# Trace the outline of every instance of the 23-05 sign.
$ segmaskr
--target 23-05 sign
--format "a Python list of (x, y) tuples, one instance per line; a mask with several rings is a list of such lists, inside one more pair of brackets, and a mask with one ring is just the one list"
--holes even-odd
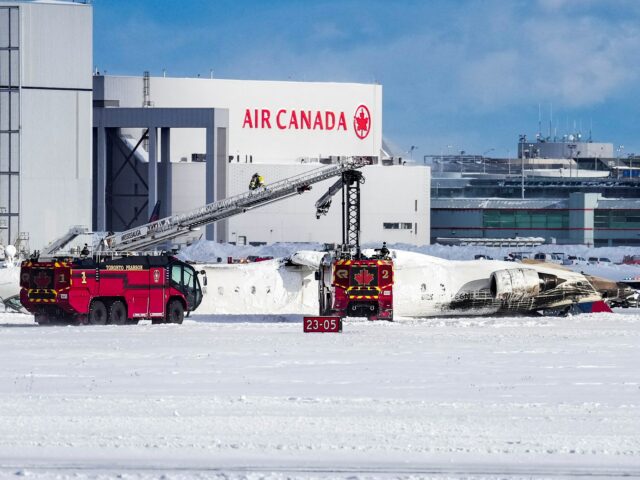
[(303, 332), (308, 333), (316, 332), (323, 333), (327, 332), (330, 333), (338, 333), (342, 331), (342, 321), (341, 317), (329, 316), (320, 316), (316, 317), (303, 317)]

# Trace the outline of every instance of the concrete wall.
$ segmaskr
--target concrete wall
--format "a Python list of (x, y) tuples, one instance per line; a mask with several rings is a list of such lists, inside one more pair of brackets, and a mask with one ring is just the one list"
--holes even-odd
[[(370, 84), (231, 80), (150, 77), (150, 99), (154, 107), (209, 107), (229, 109), (229, 154), (243, 161), (278, 163), (293, 163), (302, 158), (313, 158), (333, 156), (378, 156), (381, 148), (382, 128), (382, 86)], [(131, 77), (95, 76), (94, 81), (96, 100), (117, 100), (120, 107), (141, 107), (143, 103), (143, 77)], [(172, 162), (184, 158), (190, 160), (193, 153), (204, 153), (205, 145), (201, 132), (186, 129), (172, 132), (171, 149)], [(369, 133), (361, 139), (356, 135), (354, 117), (360, 104), (369, 109), (371, 122)], [(301, 111), (311, 112), (315, 120), (316, 112), (321, 112), (324, 125), (310, 128), (301, 127)], [(332, 129), (326, 129), (324, 112), (331, 112), (336, 119)], [(344, 116), (344, 127), (338, 128), (340, 114)], [(296, 112), (296, 123), (291, 120), (292, 112)], [(263, 122), (263, 109), (269, 118)], [(133, 136), (139, 136), (139, 132), (131, 132)], [(257, 123), (255, 116), (256, 109), (258, 113)]]
[[(430, 202), (430, 171), (429, 167), (371, 166), (363, 170), (366, 181), (361, 187), (361, 243), (399, 242), (417, 245), (429, 244), (430, 232), (429, 206)], [(239, 237), (245, 237), (247, 242), (341, 242), (341, 194), (336, 195), (328, 215), (315, 219), (315, 203), (337, 179), (333, 179), (314, 185), (311, 191), (229, 219), (229, 241), (238, 241)], [(252, 165), (230, 163), (228, 190), (230, 196), (246, 191), (251, 175), (257, 172), (264, 176), (267, 183), (308, 171), (319, 166), (301, 165)], [(411, 229), (383, 229), (383, 223), (410, 223)]]
[(91, 225), (91, 180), (92, 36), (92, 8), (88, 5), (65, 3), (6, 3), (19, 7), (20, 61), (20, 148), (19, 195), (20, 207), (19, 230), (29, 234), (31, 249), (39, 249), (76, 224)]
[(170, 165), (172, 182), (171, 197), (172, 214), (182, 214), (205, 204), (205, 168), (206, 166), (204, 162), (172, 162)]
[(572, 243), (579, 244), (594, 245), (594, 211), (597, 207), (601, 195), (597, 193), (571, 193), (569, 199), (569, 221), (571, 230), (569, 233)]
[(22, 90), (21, 166), (21, 230), (29, 233), (31, 249), (39, 249), (68, 230), (71, 225), (91, 225), (91, 93), (73, 91)]
[(48, 87), (92, 89), (92, 9), (90, 5), (67, 3), (29, 3), (20, 3), (21, 12), (23, 48), (22, 77), (23, 87)]

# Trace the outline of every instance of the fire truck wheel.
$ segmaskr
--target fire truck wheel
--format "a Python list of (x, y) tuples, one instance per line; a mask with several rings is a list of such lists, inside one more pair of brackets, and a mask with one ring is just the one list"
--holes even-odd
[(106, 325), (108, 316), (106, 307), (103, 302), (99, 300), (94, 300), (91, 304), (89, 311), (89, 319), (88, 317), (89, 324), (96, 325)]
[(184, 309), (182, 303), (178, 300), (175, 299), (170, 301), (167, 310), (166, 323), (171, 323), (182, 324), (184, 317)]
[(40, 325), (45, 325), (50, 323), (50, 319), (49, 318), (46, 314), (41, 313), (37, 313), (33, 316), (35, 317), (35, 322)]
[(127, 309), (125, 303), (119, 300), (115, 300), (111, 305), (109, 311), (109, 323), (116, 325), (123, 325), (127, 323)]

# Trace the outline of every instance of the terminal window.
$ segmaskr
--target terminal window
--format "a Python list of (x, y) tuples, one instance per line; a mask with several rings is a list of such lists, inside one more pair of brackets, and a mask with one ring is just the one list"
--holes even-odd
[(519, 228), (536, 229), (546, 229), (569, 228), (569, 213), (565, 211), (554, 212), (546, 210), (539, 211), (517, 210), (483, 210), (483, 224), (484, 228), (511, 228), (515, 229)]
[(396, 223), (390, 222), (384, 222), (383, 225), (383, 229), (394, 229), (411, 230), (413, 226), (412, 223), (400, 222)]
[(611, 209), (607, 210), (600, 209), (595, 210), (594, 219), (594, 224), (595, 228), (640, 228), (640, 211), (636, 210), (617, 210)]

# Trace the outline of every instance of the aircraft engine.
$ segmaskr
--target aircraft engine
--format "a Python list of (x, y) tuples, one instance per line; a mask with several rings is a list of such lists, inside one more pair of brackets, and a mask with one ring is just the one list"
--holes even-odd
[(556, 287), (560, 283), (558, 277), (554, 275), (542, 273), (532, 269), (520, 268), (500, 270), (491, 273), (490, 284), (490, 291), (493, 298), (501, 300), (515, 301), (530, 297), (539, 295), (540, 293)]

